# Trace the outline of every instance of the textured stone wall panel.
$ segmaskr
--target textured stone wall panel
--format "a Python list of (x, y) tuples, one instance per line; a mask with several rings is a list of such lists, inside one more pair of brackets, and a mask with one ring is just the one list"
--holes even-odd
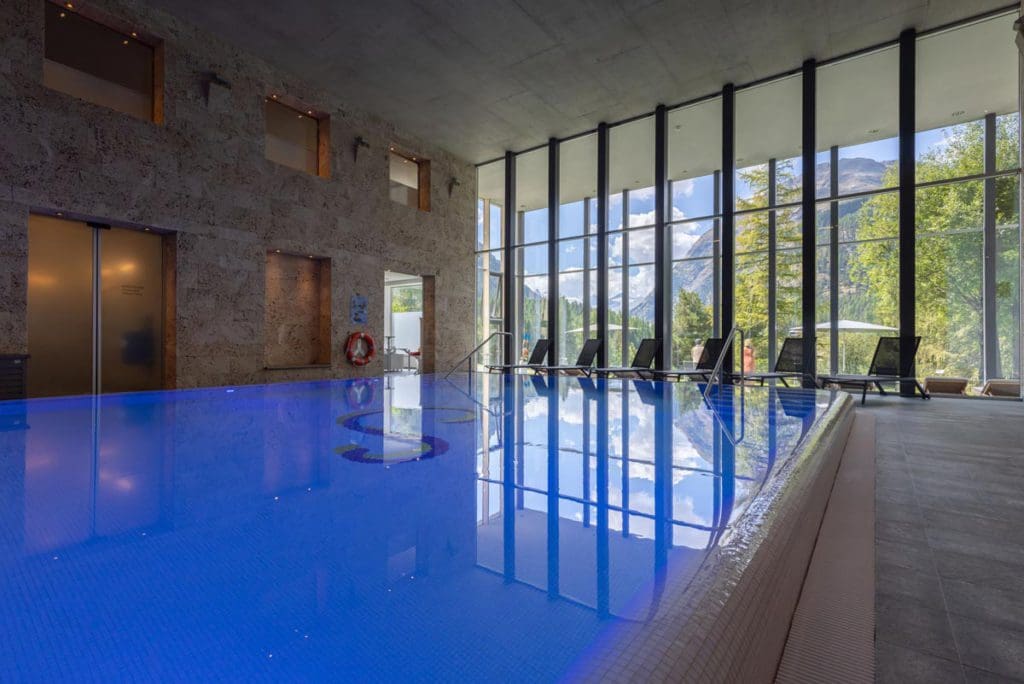
[[(437, 369), (444, 370), (473, 345), (475, 171), (471, 165), (407, 136), (377, 118), (231, 46), (224, 37), (206, 34), (137, 0), (93, 0), (88, 7), (118, 18), (165, 40), (164, 124), (145, 122), (42, 87), (43, 0), (10, 0), (0, 3), (0, 167), (0, 337), (0, 351), (26, 351), (27, 217), (31, 210), (56, 211), (177, 233), (177, 383), (181, 387), (376, 374), (382, 371), (381, 359), (360, 370), (346, 364), (340, 346), (355, 327), (349, 323), (349, 301), (357, 293), (369, 297), (371, 321), (363, 328), (383, 342), (383, 270), (388, 269), (437, 277)], [(271, 249), (331, 258), (332, 369), (265, 372), (265, 253)], [(264, 159), (263, 99), (276, 91), (312, 103), (331, 118), (331, 174), (326, 180), (289, 169)], [(431, 212), (422, 212), (389, 201), (387, 147), (393, 143), (432, 160)], [(232, 84), (209, 106), (202, 74), (212, 71)], [(371, 145), (352, 155), (355, 136), (361, 136)], [(459, 182), (449, 197), (448, 180), (454, 176)]]

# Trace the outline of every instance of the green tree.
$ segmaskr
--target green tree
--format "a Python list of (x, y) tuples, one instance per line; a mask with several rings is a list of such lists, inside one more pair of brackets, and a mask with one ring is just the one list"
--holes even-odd
[[(919, 376), (940, 372), (977, 382), (981, 379), (983, 344), (983, 247), (984, 181), (973, 180), (921, 188), (916, 191), (916, 329), (922, 340), (916, 361)], [(859, 242), (842, 265), (849, 269), (849, 291), (840, 293), (841, 307), (858, 311), (866, 321), (898, 327), (900, 260), (898, 250), (899, 206), (896, 192), (871, 196), (850, 219), (844, 239), (856, 238)], [(916, 170), (918, 183), (974, 175), (984, 170), (984, 123), (973, 122), (953, 128), (944, 143), (919, 157)], [(1015, 354), (1017, 317), (1019, 310), (1015, 240), (1007, 240), (997, 252), (997, 295), (1002, 301), (996, 321), (1005, 375), (1019, 374), (1019, 357)], [(1009, 230), (1016, 239), (1016, 183), (996, 182), (996, 225), (1015, 227)], [(1014, 159), (1019, 134), (1015, 116), (998, 119), (997, 158)], [(855, 354), (847, 359), (848, 368), (866, 368), (875, 338), (860, 336)], [(886, 170), (885, 184), (894, 184), (899, 174), (895, 163)]]
[(392, 289), (391, 302), (392, 313), (415, 312), (422, 311), (422, 288), (418, 287), (398, 287)]
[[(737, 201), (737, 210), (753, 212), (741, 215), (737, 220), (734, 288), (735, 296), (734, 313), (736, 324), (743, 330), (753, 349), (757, 369), (764, 370), (774, 361), (768, 358), (769, 265), (770, 211), (753, 211), (769, 206), (768, 164), (744, 168), (738, 172), (741, 180), (753, 190), (750, 196)], [(799, 255), (802, 221), (800, 209), (787, 208), (775, 210), (776, 280), (776, 301), (775, 310), (777, 334), (780, 338), (787, 336), (790, 327), (799, 324), (801, 312), (801, 264)], [(800, 180), (791, 159), (776, 164), (776, 205), (792, 202), (800, 196)]]
[(696, 292), (681, 289), (677, 294), (672, 313), (672, 364), (674, 368), (684, 368), (691, 362), (691, 350), (695, 343), (703, 343), (704, 339), (710, 335), (713, 329), (712, 311), (710, 307), (704, 304)]

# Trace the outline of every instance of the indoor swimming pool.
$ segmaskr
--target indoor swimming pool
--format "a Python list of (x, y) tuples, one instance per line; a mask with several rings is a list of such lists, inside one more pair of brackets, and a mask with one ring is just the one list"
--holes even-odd
[(0, 664), (0, 681), (199, 679), (544, 681), (571, 679), (658, 655), (635, 646), (656, 633), (704, 629), (724, 576), (736, 581), (752, 564), (777, 517), (803, 506), (803, 492), (835, 471), (822, 466), (828, 437), (850, 407), (847, 395), (796, 389), (715, 387), (706, 400), (699, 384), (473, 374), (450, 379), (427, 375), (126, 394), (0, 403)]

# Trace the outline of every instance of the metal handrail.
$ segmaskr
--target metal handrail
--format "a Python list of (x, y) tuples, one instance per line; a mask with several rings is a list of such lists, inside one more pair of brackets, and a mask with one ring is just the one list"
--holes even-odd
[(736, 447), (745, 440), (745, 390), (741, 384), (740, 393), (740, 434), (738, 438), (726, 424), (722, 418), (714, 402), (708, 400), (705, 394), (705, 403), (711, 411), (713, 416), (721, 428), (722, 432), (732, 445)]
[(471, 359), (473, 355), (488, 343), (496, 336), (511, 336), (511, 332), (499, 331), (495, 331), (462, 358), (445, 374), (444, 379), (446, 379), (451, 375), (465, 362)]
[[(741, 350), (745, 345), (745, 336), (742, 329), (734, 325), (725, 339), (719, 355), (713, 370), (709, 376), (708, 381), (703, 394), (705, 399), (707, 399), (717, 374), (721, 385), (721, 373), (725, 358), (732, 351), (732, 344), (737, 333), (740, 335), (741, 345)], [(741, 357), (740, 370), (739, 374), (741, 387), (744, 383), (743, 365)]]

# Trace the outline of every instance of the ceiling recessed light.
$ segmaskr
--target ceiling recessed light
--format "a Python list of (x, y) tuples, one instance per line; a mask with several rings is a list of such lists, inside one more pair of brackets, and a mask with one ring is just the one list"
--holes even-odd
[(274, 94), (272, 94), (271, 97), (272, 99), (276, 100), (278, 99), (278, 95)]
[(138, 36), (137, 32), (132, 32), (131, 35), (132, 38), (137, 38)]
[(126, 39), (122, 41), (122, 44), (125, 46), (129, 45), (129, 41)]
[(60, 12), (58, 17), (62, 19), (66, 17), (66, 13), (64, 12)]
[(307, 113), (308, 115), (312, 116), (313, 113), (312, 110), (308, 110)]
[(74, 7), (72, 2), (66, 2), (64, 6), (68, 9), (73, 9)]

